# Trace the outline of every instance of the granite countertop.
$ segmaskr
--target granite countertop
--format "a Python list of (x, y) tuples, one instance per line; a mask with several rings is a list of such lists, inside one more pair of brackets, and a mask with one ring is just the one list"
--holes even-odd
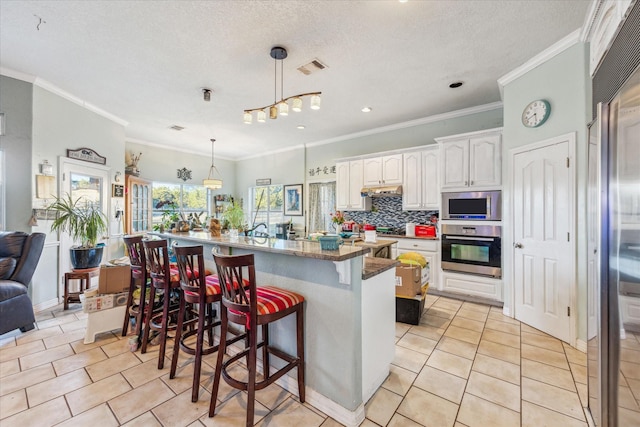
[(383, 258), (379, 258), (373, 257), (368, 256), (363, 258), (363, 267), (362, 280), (366, 280), (379, 274), (385, 271), (396, 267), (400, 262), (395, 260)]
[(217, 245), (226, 247), (252, 250), (275, 253), (286, 255), (305, 257), (331, 261), (342, 261), (364, 255), (370, 252), (370, 248), (366, 247), (346, 245), (340, 245), (338, 250), (322, 250), (320, 245), (317, 241), (299, 240), (283, 240), (283, 239), (251, 237), (240, 236), (236, 239), (232, 239), (227, 236), (216, 237), (212, 237), (209, 232), (200, 232), (188, 231), (190, 232), (164, 233), (160, 233), (154, 232), (149, 234), (169, 239), (185, 239), (196, 243)]

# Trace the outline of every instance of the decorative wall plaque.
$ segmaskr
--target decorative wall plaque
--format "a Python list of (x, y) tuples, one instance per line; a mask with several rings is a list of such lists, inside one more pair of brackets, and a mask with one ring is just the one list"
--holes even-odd
[(75, 150), (67, 149), (67, 157), (84, 161), (105, 165), (106, 163), (106, 157), (101, 156), (95, 151), (91, 149), (87, 148), (81, 148)]
[(181, 179), (186, 182), (188, 180), (192, 179), (192, 172), (191, 170), (187, 170), (184, 166), (182, 169), (177, 169), (177, 178)]
[(262, 179), (256, 179), (256, 186), (260, 186), (269, 185), (271, 184), (271, 179), (269, 178), (266, 178)]

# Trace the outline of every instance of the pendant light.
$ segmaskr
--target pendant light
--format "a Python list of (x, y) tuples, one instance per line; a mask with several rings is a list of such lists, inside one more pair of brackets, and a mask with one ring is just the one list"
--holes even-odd
[[(283, 61), (288, 55), (286, 49), (277, 45), (271, 49), (270, 55), (274, 60), (274, 103), (263, 107), (244, 110), (243, 117), (244, 124), (251, 124), (253, 120), (253, 113), (257, 112), (257, 121), (261, 123), (265, 123), (267, 115), (266, 110), (270, 119), (277, 119), (278, 116), (288, 116), (290, 108), (289, 103), (291, 99), (291, 111), (296, 112), (302, 112), (302, 99), (305, 97), (310, 97), (310, 109), (315, 110), (320, 109), (321, 100), (320, 96), (322, 92), (312, 92), (299, 94), (284, 98), (283, 93)], [(278, 61), (280, 64), (280, 100), (277, 99), (277, 69)]]
[(203, 180), (203, 184), (206, 188), (214, 190), (222, 188), (223, 183), (222, 179), (218, 179), (214, 178), (214, 172), (219, 175), (218, 171), (214, 164), (214, 145), (215, 139), (211, 139), (212, 149), (212, 160), (208, 176), (207, 178)]

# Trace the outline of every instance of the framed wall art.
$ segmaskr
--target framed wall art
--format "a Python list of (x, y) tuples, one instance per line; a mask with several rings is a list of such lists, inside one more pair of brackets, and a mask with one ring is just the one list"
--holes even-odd
[(297, 184), (295, 185), (284, 185), (284, 216), (299, 216), (303, 215), (303, 184)]

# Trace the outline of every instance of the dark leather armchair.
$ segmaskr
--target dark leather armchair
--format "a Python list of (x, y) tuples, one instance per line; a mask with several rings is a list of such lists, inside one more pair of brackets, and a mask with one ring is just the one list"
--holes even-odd
[(22, 232), (0, 232), (0, 335), (18, 328), (23, 332), (33, 329), (35, 320), (32, 303), (28, 295), (28, 287), (40, 258), (46, 237), (44, 233), (37, 233), (29, 234)]

